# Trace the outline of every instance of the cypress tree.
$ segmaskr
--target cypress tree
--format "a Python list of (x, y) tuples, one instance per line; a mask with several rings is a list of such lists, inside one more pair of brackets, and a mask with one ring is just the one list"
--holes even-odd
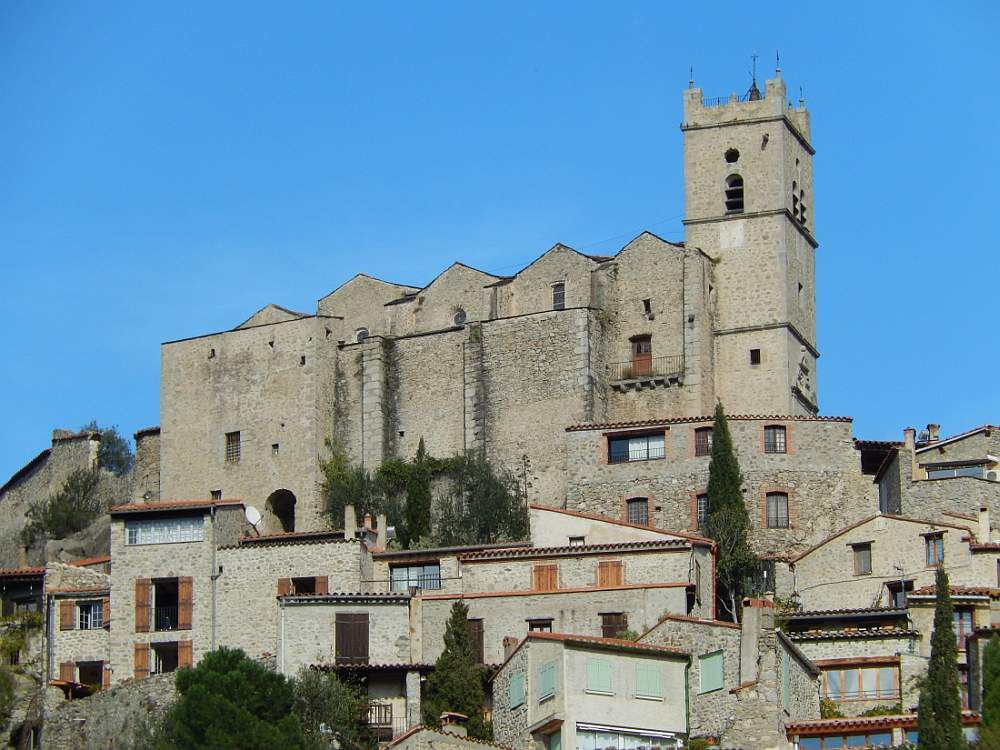
[(966, 747), (962, 731), (957, 662), (957, 642), (953, 627), (953, 606), (951, 600), (947, 573), (939, 566), (936, 576), (936, 599), (930, 659), (926, 676), (922, 685), (918, 705), (918, 731), (920, 747), (930, 750), (959, 750)]
[(444, 636), (445, 648), (435, 663), (435, 669), (428, 678), (422, 701), (423, 723), (429, 726), (438, 726), (441, 714), (446, 711), (462, 713), (468, 717), (468, 736), (480, 739), (491, 739), (491, 730), (483, 716), (485, 697), (482, 668), (476, 663), (471, 634), (468, 622), (468, 607), (460, 601), (453, 605)]
[(740, 614), (739, 604), (749, 589), (749, 582), (757, 572), (758, 562), (746, 540), (750, 522), (742, 494), (742, 478), (722, 404), (718, 403), (715, 410), (712, 438), (712, 453), (709, 466), (708, 499), (708, 514), (705, 527), (705, 534), (717, 543), (716, 592), (719, 603), (733, 621), (738, 621)]
[(405, 526), (409, 543), (429, 537), (431, 529), (431, 507), (432, 503), (431, 484), (431, 466), (427, 455), (423, 438), (421, 436), (415, 459), (412, 465), (405, 512)]
[(994, 748), (1000, 748), (1000, 637), (994, 635), (985, 648), (983, 654), (983, 676), (982, 725), (980, 733), (980, 746)]

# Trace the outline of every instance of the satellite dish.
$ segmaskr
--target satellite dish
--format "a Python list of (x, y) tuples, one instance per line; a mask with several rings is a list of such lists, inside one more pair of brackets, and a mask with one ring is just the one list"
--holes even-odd
[(257, 531), (257, 525), (262, 519), (261, 513), (253, 506), (246, 506), (245, 511), (245, 517), (248, 523), (250, 523)]

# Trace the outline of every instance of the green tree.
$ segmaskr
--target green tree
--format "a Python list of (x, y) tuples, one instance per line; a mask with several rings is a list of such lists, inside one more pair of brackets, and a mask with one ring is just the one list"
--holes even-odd
[(206, 655), (196, 667), (179, 670), (176, 677), (178, 700), (170, 709), (163, 723), (160, 746), (178, 750), (268, 750), (272, 748), (304, 749), (304, 740), (298, 717), (292, 713), (293, 689), (290, 681), (247, 657), (242, 650), (222, 648)]
[(741, 612), (739, 606), (745, 593), (749, 592), (749, 583), (757, 573), (759, 564), (750, 547), (747, 538), (750, 522), (742, 494), (742, 477), (723, 408), (720, 402), (716, 405), (712, 435), (712, 452), (709, 467), (709, 478), (707, 490), (709, 506), (705, 527), (705, 534), (717, 543), (717, 598), (724, 612), (734, 621), (739, 621)]
[(521, 485), (510, 471), (495, 472), (487, 460), (483, 451), (475, 451), (449, 460), (442, 476), (448, 480), (449, 490), (442, 499), (438, 528), (434, 536), (440, 545), (484, 544), (524, 539), (528, 534), (529, 528), (527, 504)]
[(0, 729), (6, 729), (11, 716), (15, 700), (15, 688), (13, 676), (6, 668), (0, 668)]
[(931, 653), (926, 676), (921, 686), (918, 704), (918, 732), (920, 747), (929, 750), (959, 750), (966, 747), (962, 731), (961, 718), (961, 702), (959, 692), (957, 662), (957, 642), (953, 627), (953, 607), (950, 595), (947, 573), (939, 567), (936, 574), (936, 601), (931, 642)]
[(463, 602), (457, 602), (453, 605), (444, 636), (445, 648), (436, 661), (435, 668), (428, 678), (422, 701), (423, 722), (429, 726), (438, 726), (441, 714), (448, 711), (461, 713), (469, 717), (468, 726), (468, 736), (480, 739), (491, 739), (491, 728), (484, 718), (485, 694), (483, 683), (483, 669), (476, 663), (468, 620), (468, 608)]
[(405, 546), (409, 547), (412, 541), (428, 537), (431, 532), (431, 520), (432, 498), (431, 484), (433, 471), (433, 463), (427, 455), (423, 438), (421, 437), (412, 467), (412, 474), (408, 486), (405, 510), (405, 530), (406, 538), (402, 540)]
[(993, 749), (1000, 748), (1000, 636), (994, 635), (986, 646), (983, 652), (983, 671), (982, 682), (983, 688), (982, 711), (982, 724), (980, 732), (980, 747)]
[(98, 465), (120, 477), (132, 470), (135, 462), (135, 455), (128, 440), (119, 433), (116, 425), (108, 428), (100, 428), (96, 420), (92, 421), (81, 428), (81, 431), (91, 431), (98, 432), (100, 436), (100, 444), (98, 454)]
[(372, 748), (377, 744), (367, 723), (367, 713), (369, 702), (366, 691), (359, 684), (339, 678), (335, 673), (313, 669), (303, 668), (294, 681), (294, 710), (302, 725), (306, 750), (329, 750), (336, 747), (352, 750), (363, 748)]
[(21, 541), (28, 546), (38, 538), (61, 539), (85, 528), (94, 520), (105, 511), (104, 503), (98, 496), (97, 490), (100, 476), (97, 470), (79, 469), (69, 474), (58, 492), (46, 499), (37, 501), (31, 504), (25, 514), (27, 522), (21, 533)]
[(329, 459), (321, 463), (322, 480), (321, 487), (327, 519), (332, 527), (339, 528), (343, 525), (345, 505), (351, 504), (355, 506), (359, 519), (366, 513), (376, 514), (382, 511), (384, 505), (382, 488), (372, 475), (362, 467), (350, 465), (346, 453), (338, 443), (331, 441), (327, 443), (331, 454)]

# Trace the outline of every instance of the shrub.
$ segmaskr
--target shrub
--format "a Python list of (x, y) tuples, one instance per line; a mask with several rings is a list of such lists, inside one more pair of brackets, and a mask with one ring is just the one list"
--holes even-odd
[(32, 503), (25, 514), (27, 522), (21, 533), (21, 540), (26, 545), (31, 545), (37, 538), (61, 539), (85, 528), (94, 520), (105, 511), (104, 504), (97, 496), (99, 474), (98, 470), (78, 469), (68, 476), (60, 490), (49, 498)]
[(357, 748), (373, 748), (376, 744), (366, 720), (369, 701), (363, 686), (341, 679), (334, 673), (304, 667), (294, 681), (294, 702), (293, 709), (301, 722), (307, 750), (328, 750), (336, 747), (352, 749)]
[(135, 455), (128, 440), (119, 433), (117, 427), (100, 428), (95, 420), (84, 426), (81, 430), (98, 432), (100, 436), (100, 443), (98, 455), (98, 465), (120, 477), (125, 475), (133, 468), (135, 461)]

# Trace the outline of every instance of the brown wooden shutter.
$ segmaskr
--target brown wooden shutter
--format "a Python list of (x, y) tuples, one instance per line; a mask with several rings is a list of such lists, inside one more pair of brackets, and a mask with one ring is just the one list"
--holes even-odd
[(134, 643), (134, 675), (136, 679), (142, 679), (148, 677), (150, 672), (150, 649), (149, 644), (143, 643)]
[(135, 582), (135, 632), (150, 632), (151, 597), (151, 584), (150, 579), (138, 578)]
[(111, 673), (108, 662), (102, 662), (101, 670), (102, 674), (101, 679), (101, 684), (102, 690), (107, 690), (110, 686), (110, 677)]
[(369, 656), (369, 614), (337, 613), (335, 621), (335, 651), (336, 661), (340, 663), (367, 663)]
[(193, 641), (190, 640), (178, 641), (178, 668), (191, 667), (193, 663)]
[(66, 682), (76, 682), (76, 667), (75, 662), (69, 661), (60, 663), (60, 680)]
[(292, 591), (292, 585), (291, 578), (279, 578), (277, 582), (277, 592), (276, 596), (280, 597), (290, 595)]
[(71, 600), (61, 600), (59, 604), (59, 629), (62, 631), (75, 629), (76, 625), (76, 610), (75, 601)]
[(110, 597), (106, 597), (102, 599), (102, 625), (104, 629), (110, 630)]
[(616, 586), (621, 586), (623, 583), (623, 570), (621, 561), (600, 561), (598, 564), (598, 585), (603, 587)]
[(558, 565), (535, 565), (533, 571), (533, 589), (540, 591), (552, 591), (558, 588)]
[(180, 577), (178, 580), (178, 629), (183, 630), (190, 630), (192, 626), (192, 613), (193, 581), (192, 577)]
[(329, 583), (328, 576), (317, 576), (315, 579), (315, 593), (318, 595), (325, 595), (329, 593)]
[(482, 619), (471, 619), (467, 621), (471, 640), (474, 659), (477, 664), (484, 664), (484, 628)]

